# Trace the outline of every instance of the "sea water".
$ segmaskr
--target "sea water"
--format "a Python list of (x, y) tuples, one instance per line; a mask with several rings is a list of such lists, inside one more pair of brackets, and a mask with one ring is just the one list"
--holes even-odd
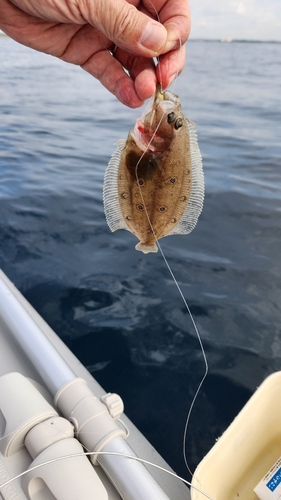
[[(104, 171), (118, 139), (125, 138), (141, 111), (124, 107), (95, 80), (79, 68), (21, 46), (8, 38), (0, 37), (0, 267), (107, 391), (120, 393), (124, 401), (126, 413), (179, 474), (187, 476), (182, 456), (182, 437), (188, 409), (204, 371), (202, 356), (195, 332), (182, 301), (160, 254), (142, 255), (134, 249), (136, 238), (126, 230), (110, 234), (103, 214), (102, 189)], [(163, 238), (161, 245), (190, 307), (203, 341), (209, 365), (209, 373), (194, 407), (187, 434), (186, 451), (189, 465), (193, 469), (222, 433), (256, 388), (268, 374), (281, 369), (281, 147), (280, 142), (281, 102), (281, 43), (216, 42), (190, 41), (187, 46), (186, 68), (171, 90), (179, 94), (185, 115), (196, 123), (205, 172), (206, 194), (204, 209), (197, 226), (190, 235)]]

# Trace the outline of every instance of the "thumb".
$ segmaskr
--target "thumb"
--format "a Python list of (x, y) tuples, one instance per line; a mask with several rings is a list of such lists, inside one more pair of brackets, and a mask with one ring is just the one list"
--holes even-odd
[(167, 31), (162, 24), (152, 19), (138, 10), (132, 5), (125, 0), (86, 0), (82, 1), (78, 4), (81, 13), (85, 20), (100, 31), (115, 44), (126, 51), (134, 54), (149, 57), (153, 57), (161, 53), (161, 49), (167, 46)]

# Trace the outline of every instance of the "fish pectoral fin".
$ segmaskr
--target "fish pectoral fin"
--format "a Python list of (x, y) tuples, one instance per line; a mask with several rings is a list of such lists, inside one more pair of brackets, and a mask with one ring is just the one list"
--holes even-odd
[(152, 245), (146, 245), (139, 242), (135, 247), (136, 250), (141, 251), (145, 254), (150, 253), (154, 253), (158, 252), (158, 248), (156, 244), (155, 243)]

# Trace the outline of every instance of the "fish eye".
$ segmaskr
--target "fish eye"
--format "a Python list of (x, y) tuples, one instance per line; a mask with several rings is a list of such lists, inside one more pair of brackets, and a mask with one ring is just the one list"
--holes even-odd
[(177, 130), (182, 127), (183, 123), (183, 122), (182, 118), (179, 118), (175, 121), (174, 128)]
[(175, 119), (175, 114), (176, 113), (172, 112), (168, 114), (167, 117), (167, 121), (169, 124), (173, 122)]

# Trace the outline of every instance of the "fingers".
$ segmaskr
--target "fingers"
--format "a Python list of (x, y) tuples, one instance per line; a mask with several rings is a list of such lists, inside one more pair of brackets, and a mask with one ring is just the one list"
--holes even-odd
[[(151, 67), (151, 60), (148, 66), (143, 61), (143, 57), (150, 58), (160, 54), (160, 65), (158, 65), (156, 75), (163, 88), (167, 88), (171, 83), (181, 72), (184, 66), (185, 58), (185, 52), (183, 45), (188, 37), (190, 29), (190, 12), (187, 0), (145, 0), (141, 1), (135, 0), (107, 0), (107, 8), (104, 10), (104, 0), (96, 0), (96, 2), (91, 2), (83, 12), (84, 18), (118, 46), (118, 53), (119, 65), (116, 61), (107, 61), (110, 67), (102, 65), (99, 57), (92, 57), (84, 68), (99, 79), (102, 83), (124, 103), (132, 107), (140, 106), (143, 101), (152, 95), (155, 90), (155, 74)], [(121, 65), (128, 69), (132, 80), (130, 81), (123, 71)], [(134, 60), (138, 61), (138, 65), (129, 63), (130, 54), (134, 54)], [(99, 59), (100, 68), (94, 67)], [(109, 67), (112, 73), (109, 75)]]
[[(169, 47), (169, 42), (167, 39), (167, 31), (163, 25), (147, 16), (125, 0), (107, 0), (105, 9), (104, 0), (95, 0), (95, 2), (87, 2), (80, 0), (78, 3), (80, 10), (85, 20), (98, 29), (109, 39), (113, 41), (120, 48), (136, 55), (148, 57), (153, 57), (161, 53), (163, 49)], [(175, 46), (173, 41), (170, 50)]]
[[(191, 23), (191, 18), (188, 0), (174, 0), (170, 1), (160, 0), (153, 0), (153, 8), (157, 13), (157, 17), (165, 27), (167, 30), (167, 43), (161, 54), (166, 53), (171, 50), (171, 46), (174, 42), (174, 48), (180, 48), (186, 41), (190, 33)], [(143, 0), (147, 8), (152, 12), (152, 0)]]
[[(5, 0), (0, 0), (3, 7), (1, 13), (0, 26), (4, 15), (4, 24), (12, 38), (36, 49), (56, 56), (66, 61), (79, 65), (95, 77), (124, 104), (134, 108), (139, 106), (155, 92), (156, 80), (160, 81), (163, 88), (167, 88), (173, 79), (182, 71), (184, 64), (184, 51), (182, 47), (189, 34), (190, 24), (190, 16), (187, 0), (60, 0), (60, 7), (52, 0), (44, 0), (43, 4), (36, 0)], [(155, 71), (152, 57), (160, 54), (160, 63)], [(109, 51), (113, 43), (119, 46), (113, 58)], [(8, 13), (5, 22), (5, 7)]]
[[(124, 104), (132, 108), (140, 107), (145, 100), (152, 96), (155, 91), (156, 85), (156, 75), (153, 60), (144, 58), (135, 57), (117, 48), (114, 58), (108, 50), (102, 49), (93, 53), (85, 63), (81, 64), (81, 67), (97, 79), (113, 94)], [(124, 66), (128, 70), (128, 74), (123, 70)]]
[(184, 67), (185, 61), (185, 47), (184, 44), (181, 48), (163, 55), (160, 58), (159, 63), (156, 70), (157, 79), (161, 84), (163, 89), (165, 89), (171, 85), (173, 81), (177, 78), (182, 71)]
[(117, 58), (121, 65), (128, 71), (130, 76), (134, 82), (136, 92), (138, 96), (142, 102), (151, 97), (155, 93), (157, 80), (156, 76), (155, 65), (153, 59), (149, 59), (144, 57), (136, 57), (118, 48), (115, 53), (115, 58)]
[(141, 106), (144, 102), (139, 97), (135, 89), (134, 81), (125, 73), (121, 64), (106, 50), (102, 50), (92, 55), (81, 67), (101, 82), (103, 86), (112, 93), (124, 104), (130, 107), (135, 108)]

